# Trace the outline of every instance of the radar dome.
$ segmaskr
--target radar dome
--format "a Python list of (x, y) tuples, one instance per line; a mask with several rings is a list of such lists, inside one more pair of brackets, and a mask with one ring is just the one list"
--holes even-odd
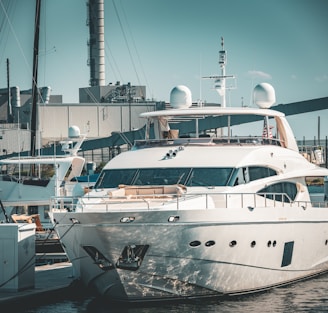
[(253, 91), (253, 102), (259, 107), (264, 109), (269, 108), (276, 102), (275, 94), (275, 90), (274, 89), (270, 84), (266, 83), (262, 83), (255, 86), (255, 87)]
[(76, 138), (80, 137), (80, 130), (78, 126), (70, 126), (68, 132), (69, 139), (70, 138)]
[(171, 90), (170, 99), (170, 103), (172, 108), (180, 109), (181, 108), (187, 108), (191, 106), (192, 104), (192, 99), (191, 92), (188, 87), (181, 85), (175, 87)]

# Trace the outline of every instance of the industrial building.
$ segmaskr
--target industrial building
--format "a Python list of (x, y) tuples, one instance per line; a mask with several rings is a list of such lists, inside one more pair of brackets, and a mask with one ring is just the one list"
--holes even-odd
[[(63, 103), (61, 95), (51, 95), (51, 87), (38, 87), (37, 106), (37, 148), (59, 141), (68, 135), (68, 128), (73, 125), (78, 126), (83, 134), (87, 134), (88, 139), (112, 136), (113, 132), (124, 132), (142, 128), (144, 121), (138, 118), (140, 113), (157, 109), (164, 105), (151, 101), (147, 101), (145, 86), (135, 86), (130, 83), (122, 84), (118, 82), (106, 85), (105, 80), (104, 18), (104, 0), (89, 0), (87, 4), (88, 12), (87, 24), (89, 28), (88, 53), (88, 64), (90, 68), (90, 86), (79, 89), (79, 103)], [(32, 103), (33, 99), (32, 90), (21, 90), (17, 86), (11, 87), (8, 80), (8, 87), (0, 90), (0, 156), (29, 150), (30, 145)], [(8, 71), (9, 78), (9, 61), (7, 61)]]
[[(89, 28), (88, 53), (87, 63), (90, 69), (89, 87), (79, 88), (79, 103), (62, 103), (63, 95), (51, 95), (51, 87), (38, 87), (37, 106), (37, 117), (36, 148), (47, 147), (53, 151), (52, 145), (68, 135), (68, 128), (74, 125), (79, 127), (82, 133), (87, 134), (87, 141), (82, 145), (81, 152), (87, 161), (94, 161), (99, 162), (106, 161), (120, 152), (121, 146), (131, 147), (133, 140), (142, 138), (143, 134), (142, 130), (145, 121), (139, 118), (139, 114), (143, 112), (164, 109), (168, 105), (163, 102), (156, 102), (147, 100), (146, 86), (136, 86), (129, 82), (125, 83), (118, 82), (106, 84), (105, 74), (104, 23), (104, 0), (89, 0), (87, 4), (88, 12), (87, 24)], [(32, 90), (21, 90), (16, 86), (10, 86), (8, 73), (7, 88), (0, 89), (0, 159), (8, 155), (27, 152), (31, 146), (31, 126), (33, 97)], [(326, 109), (328, 98), (322, 98), (297, 103), (278, 105), (276, 109), (288, 115)], [(204, 125), (204, 130), (225, 127), (219, 123)]]

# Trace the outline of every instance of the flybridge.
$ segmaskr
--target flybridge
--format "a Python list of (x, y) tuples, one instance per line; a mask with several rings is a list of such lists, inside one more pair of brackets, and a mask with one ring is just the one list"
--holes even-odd
[[(204, 144), (204, 139), (198, 139), (208, 135), (201, 133), (205, 130), (217, 128), (219, 124), (226, 129), (227, 136), (223, 136), (223, 132), (214, 138), (206, 139), (209, 144), (235, 143), (252, 144), (272, 144), (298, 151), (298, 147), (295, 140), (294, 135), (283, 113), (270, 109), (271, 105), (275, 102), (275, 96), (273, 87), (268, 84), (259, 84), (254, 89), (254, 101), (260, 108), (195, 107), (191, 107), (191, 92), (186, 86), (178, 86), (172, 89), (171, 94), (171, 106), (173, 103), (174, 108), (170, 110), (165, 110), (143, 113), (139, 116), (147, 119), (145, 139), (148, 140), (154, 137), (155, 141), (147, 143), (145, 141), (137, 142), (136, 147), (146, 146), (148, 144), (164, 144), (155, 140), (169, 140), (171, 144)], [(252, 121), (263, 120), (263, 131), (255, 136), (241, 137), (231, 136), (231, 126), (235, 125), (247, 118)], [(151, 133), (153, 127), (154, 134)]]

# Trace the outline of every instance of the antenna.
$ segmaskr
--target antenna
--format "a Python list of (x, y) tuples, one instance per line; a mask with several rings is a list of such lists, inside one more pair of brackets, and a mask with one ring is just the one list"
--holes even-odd
[[(225, 71), (225, 67), (227, 62), (227, 54), (225, 49), (224, 48), (224, 39), (225, 38), (221, 37), (221, 49), (219, 52), (219, 63), (218, 61), (221, 71), (221, 75), (217, 75), (204, 77), (202, 78), (209, 79), (213, 79), (214, 81), (214, 88), (218, 93), (221, 98), (221, 107), (226, 107), (226, 91), (228, 88), (226, 88), (226, 80), (227, 78), (231, 78), (235, 79), (235, 76), (231, 75), (226, 75)], [(228, 89), (233, 89), (233, 87), (231, 87)]]

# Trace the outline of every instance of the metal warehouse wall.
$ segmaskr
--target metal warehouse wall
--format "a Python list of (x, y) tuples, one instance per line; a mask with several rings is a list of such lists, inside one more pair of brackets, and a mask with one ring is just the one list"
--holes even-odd
[(144, 119), (139, 118), (139, 114), (148, 111), (152, 111), (156, 109), (156, 102), (147, 103), (115, 104), (48, 104), (39, 106), (39, 117), (40, 129), (42, 133), (43, 143), (49, 140), (60, 139), (67, 136), (69, 126), (75, 125), (79, 127), (82, 133), (88, 133), (87, 138), (94, 138), (110, 136), (112, 132), (123, 132), (143, 127), (145, 123)]

